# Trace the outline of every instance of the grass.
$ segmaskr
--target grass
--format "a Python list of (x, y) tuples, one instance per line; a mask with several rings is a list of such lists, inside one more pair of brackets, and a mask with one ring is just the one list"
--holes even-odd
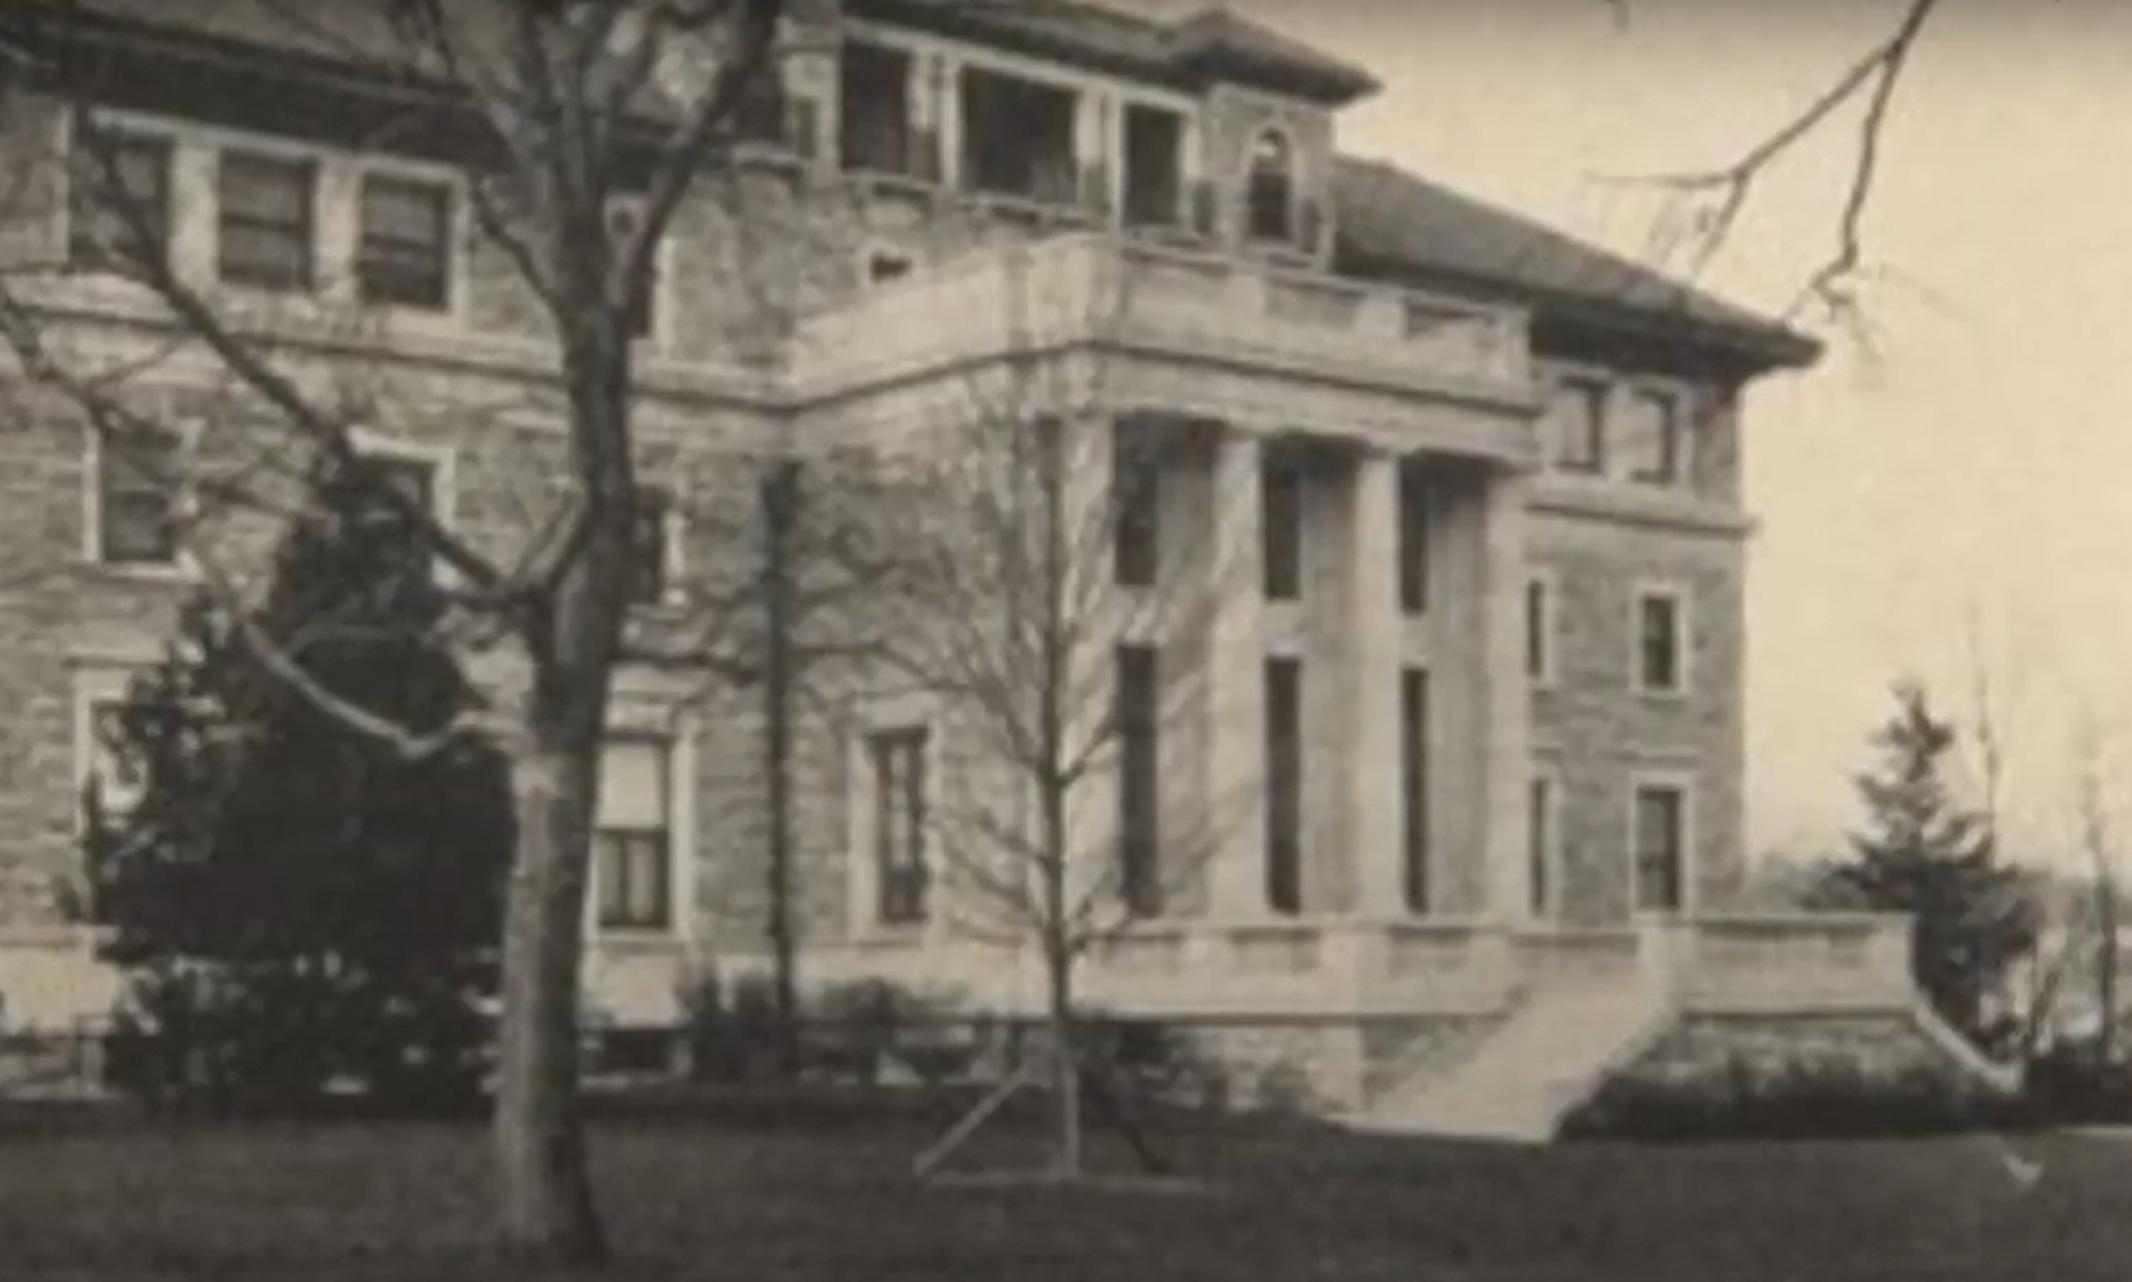
[[(1102, 1279), (1540, 1282), (1555, 1279), (1630, 1278), (1650, 1282), (1870, 1279), (2122, 1279), (2132, 1255), (2132, 1136), (2043, 1134), (2011, 1141), (2045, 1173), (2024, 1191), (1989, 1137), (1842, 1143), (1580, 1144), (1541, 1150), (1355, 1136), (1298, 1122), (1255, 1120), (1167, 1127), (1164, 1140), (1185, 1178), (1100, 1180), (1082, 1189), (970, 1178), (922, 1188), (907, 1177), (907, 1160), (954, 1112), (953, 1102), (790, 1099), (777, 1103), (696, 1098), (604, 1110), (593, 1141), (602, 1199), (622, 1255), (613, 1277), (802, 1282)], [(480, 1258), (487, 1183), (484, 1132), (475, 1125), (327, 1123), (178, 1127), (105, 1116), (65, 1118), (0, 1115), (0, 1275), (10, 1279), (213, 1279), (412, 1282), (519, 1277)], [(977, 1165), (1032, 1163), (1040, 1151), (1034, 1117), (1021, 1116), (986, 1136)], [(1119, 1171), (1121, 1154), (1100, 1144), (1097, 1157)]]

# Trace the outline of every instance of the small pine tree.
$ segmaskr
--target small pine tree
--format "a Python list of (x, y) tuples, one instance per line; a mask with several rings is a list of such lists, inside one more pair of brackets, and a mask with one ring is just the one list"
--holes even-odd
[[(164, 662), (137, 680), (116, 719), (114, 749), (140, 796), (122, 815), (109, 815), (93, 785), (88, 796), (88, 911), (111, 929), (105, 955), (129, 973), (133, 1085), (200, 1095), (213, 1107), (288, 1108), (314, 1101), (333, 1079), (355, 1079), (407, 1106), (467, 1090), (478, 1081), (483, 1001), (493, 994), (503, 888), (513, 837), (506, 762), (491, 746), (466, 741), (414, 762), (342, 725), (262, 665), (236, 619), (212, 595), (189, 601)], [(373, 501), (367, 479), (326, 470), (312, 479), (313, 506), (294, 523), (275, 556), (273, 585), (252, 623), (335, 695), (425, 733), (445, 727), (474, 696), (452, 658), (433, 639), (446, 604), (418, 544)]]
[(1954, 726), (1933, 716), (1923, 687), (1907, 683), (1896, 686), (1897, 711), (1871, 738), (1884, 755), (1880, 770), (1855, 780), (1870, 816), (1870, 832), (1852, 835), (1852, 857), (1830, 867), (1812, 896), (1814, 906), (1908, 912), (1913, 915), (1912, 964), (1916, 981), (1945, 1020), (1980, 1045), (1991, 1045), (2000, 1030), (1988, 1027), (1987, 994), (1996, 991), (2010, 965), (2034, 948), (2039, 918), (2023, 874), (1996, 861), (1996, 837), (1985, 817), (1956, 803), (1943, 777), (1943, 758), (1957, 744)]

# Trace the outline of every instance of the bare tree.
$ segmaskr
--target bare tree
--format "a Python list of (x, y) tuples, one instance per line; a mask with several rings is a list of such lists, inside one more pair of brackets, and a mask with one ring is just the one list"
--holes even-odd
[(2094, 982), (2099, 1021), (2096, 1052), (2102, 1063), (2114, 1063), (2119, 1012), (2116, 983), (2120, 965), (2120, 906), (2115, 851), (2103, 790), (2103, 753), (2098, 737), (2091, 728), (2083, 734), (2080, 785), (2081, 844), (2089, 865), (2087, 921), (2094, 934)]
[[(1918, 40), (1938, 8), (1941, 0), (1906, 0), (1890, 31), (1797, 111), (1781, 121), (1732, 160), (1714, 168), (1686, 170), (1612, 180), (1659, 188), (1681, 203), (1666, 225), (1681, 229), (1679, 249), (1690, 277), (1698, 276), (1729, 241), (1761, 178), (1802, 144), (1824, 131), (1842, 127), (1845, 109), (1860, 105), (1854, 147), (1832, 236), (1834, 246), (1809, 269), (1797, 295), (1784, 314), (1790, 319), (1814, 308), (1828, 320), (1866, 334), (1859, 290), (1872, 276), (1865, 246), (1865, 220), (1879, 172), (1891, 110)], [(1607, 0), (1625, 27), (1634, 0)]]
[[(516, 676), (480, 716), (422, 735), (334, 695), (256, 628), (245, 632), (269, 668), (342, 723), (417, 758), (466, 733), (498, 735), (512, 760), (518, 841), (508, 892), (495, 1138), (500, 1244), (523, 1256), (585, 1261), (605, 1254), (576, 1103), (578, 995), (590, 831), (613, 669), (631, 656), (629, 570), (641, 518), (633, 337), (645, 312), (662, 239), (706, 172), (722, 171), (774, 77), (781, 19), (780, 0), (368, 1), (357, 5), (255, 0), (262, 40), (328, 48), (400, 109), (376, 142), (442, 130), (471, 140), (466, 190), (482, 250), (502, 263), (545, 323), (549, 380), (526, 399), (562, 425), (554, 475), (518, 494), (529, 518), (515, 546), (489, 546), (451, 530), (416, 497), (380, 482), (378, 498), (419, 532), (453, 582), (457, 641), (512, 656)], [(247, 433), (243, 451), (221, 442), (227, 465), (195, 489), (217, 506), (193, 511), (183, 535), (208, 584), (237, 600), (246, 586), (222, 513), (278, 516), (288, 484), (313, 459), (356, 475), (360, 430), (423, 412), (416, 398), (397, 396), (384, 366), (357, 373), (285, 338), (272, 309), (238, 304), (175, 253), (171, 224), (144, 189), (124, 129), (105, 112), (93, 8), (68, 0), (9, 5), (0, 33), (9, 61), (68, 110), (71, 146), (31, 167), (60, 177), (75, 212), (75, 243), (15, 255), (0, 274), (0, 337), (44, 406), (76, 414), (110, 443), (153, 450), (185, 434), (153, 383), (173, 366), (208, 374)], [(84, 257), (152, 302), (141, 341), (98, 348), (59, 320)], [(378, 336), (356, 307), (334, 335), (359, 347)], [(16, 193), (53, 190), (16, 174)]]
[[(1210, 731), (1209, 635), (1224, 596), (1256, 560), (1256, 549), (1236, 546), (1229, 506), (1246, 499), (1209, 484), (1189, 495), (1172, 490), (1172, 476), (1212, 477), (1215, 427), (1137, 414), (1108, 401), (1099, 363), (1033, 348), (962, 382), (960, 399), (897, 453), (912, 495), (895, 535), (898, 566), (875, 670), (895, 687), (930, 699), (941, 740), (923, 831), (941, 872), (928, 903), (955, 935), (1036, 953), (1042, 965), (1056, 1174), (1083, 1170), (1082, 1086), (1101, 1070), (1086, 1055), (1076, 978), (1081, 961), (1204, 891), (1201, 873), (1251, 798), (1219, 795), (1184, 746)], [(1018, 316), (1035, 333), (1048, 309), (1087, 307), (1098, 326), (1125, 304), (1118, 281), (1056, 292), (1024, 261)], [(920, 1159), (920, 1171), (936, 1166), (1002, 1093)]]

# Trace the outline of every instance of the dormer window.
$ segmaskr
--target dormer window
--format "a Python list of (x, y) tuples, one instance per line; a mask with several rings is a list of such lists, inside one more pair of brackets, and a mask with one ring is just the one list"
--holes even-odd
[(1248, 228), (1251, 239), (1262, 241), (1287, 242), (1295, 238), (1294, 196), (1295, 192), (1293, 148), (1287, 136), (1278, 130), (1267, 129), (1259, 135), (1253, 147), (1247, 184)]

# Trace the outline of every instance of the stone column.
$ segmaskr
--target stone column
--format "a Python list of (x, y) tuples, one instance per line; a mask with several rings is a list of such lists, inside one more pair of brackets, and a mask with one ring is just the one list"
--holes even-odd
[(1506, 468), (1492, 474), (1487, 481), (1482, 518), (1481, 577), (1481, 653), (1486, 703), (1483, 710), (1485, 854), (1488, 878), (1490, 916), (1507, 921), (1525, 918), (1530, 910), (1529, 793), (1532, 766), (1529, 743), (1531, 696), (1524, 660), (1524, 613), (1526, 606), (1526, 475)]
[(963, 142), (962, 83), (962, 65), (959, 59), (941, 53), (929, 59), (932, 83), (929, 87), (935, 94), (933, 132), (939, 153), (936, 162), (940, 182), (947, 190), (958, 190), (962, 184)]
[(1402, 911), (1402, 834), (1403, 816), (1400, 675), (1403, 636), (1398, 589), (1399, 457), (1383, 449), (1367, 448), (1354, 461), (1345, 555), (1347, 578), (1345, 670), (1342, 675), (1345, 709), (1346, 838), (1356, 913), (1367, 916), (1390, 915)]
[(1211, 545), (1207, 573), (1213, 577), (1206, 664), (1207, 712), (1210, 734), (1206, 764), (1210, 838), (1216, 843), (1208, 871), (1209, 915), (1217, 919), (1262, 916), (1265, 910), (1264, 664), (1261, 523), (1261, 441), (1252, 432), (1228, 424), (1215, 444), (1208, 524)]

